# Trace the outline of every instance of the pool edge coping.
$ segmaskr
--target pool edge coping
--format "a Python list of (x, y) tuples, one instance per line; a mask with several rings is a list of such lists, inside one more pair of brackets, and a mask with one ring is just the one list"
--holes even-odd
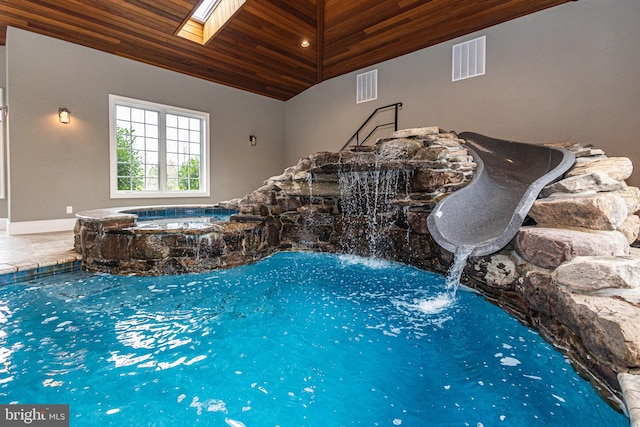
[(62, 257), (52, 258), (36, 262), (31, 262), (16, 264), (9, 264), (10, 267), (0, 269), (0, 286), (10, 285), (39, 278), (81, 270), (82, 258), (80, 254), (71, 251)]
[(619, 373), (617, 376), (618, 381), (622, 390), (624, 402), (627, 410), (627, 415), (630, 420), (630, 427), (640, 427), (640, 374), (628, 373)]
[(87, 221), (94, 221), (99, 222), (103, 221), (129, 219), (137, 219), (138, 215), (130, 211), (143, 211), (175, 209), (179, 208), (190, 209), (213, 209), (234, 210), (238, 209), (235, 204), (229, 202), (227, 203), (201, 204), (162, 205), (132, 206), (87, 210), (76, 213), (75, 218)]

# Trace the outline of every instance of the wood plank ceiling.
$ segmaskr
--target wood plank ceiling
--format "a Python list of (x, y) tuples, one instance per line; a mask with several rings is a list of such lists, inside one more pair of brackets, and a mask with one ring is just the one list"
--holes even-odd
[[(488, 27), (573, 0), (262, 0), (248, 0), (236, 15), (204, 46), (177, 36), (178, 32), (201, 0), (195, 0), (0, 0), (0, 44), (6, 44), (6, 26), (23, 29), (186, 74), (282, 100), (287, 100), (319, 82)], [(311, 42), (308, 48), (300, 47), (303, 40)]]

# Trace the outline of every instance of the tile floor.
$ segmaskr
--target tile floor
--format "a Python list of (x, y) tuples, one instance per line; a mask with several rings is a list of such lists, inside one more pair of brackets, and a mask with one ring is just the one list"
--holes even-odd
[(7, 236), (4, 232), (0, 232), (0, 276), (17, 272), (71, 263), (81, 260), (81, 256), (73, 251), (73, 245), (74, 239), (72, 230), (63, 232), (44, 233), (25, 235)]

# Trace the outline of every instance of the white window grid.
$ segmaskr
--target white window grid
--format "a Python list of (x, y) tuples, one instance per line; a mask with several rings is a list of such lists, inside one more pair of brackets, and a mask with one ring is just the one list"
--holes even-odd
[[(200, 119), (187, 116), (174, 114), (166, 114), (166, 154), (167, 176), (167, 188), (171, 190), (178, 190), (179, 172), (180, 165), (190, 164), (191, 160), (197, 160), (199, 165), (200, 163), (202, 148), (201, 138), (202, 130), (202, 120)], [(191, 176), (192, 168), (187, 168), (187, 178), (186, 182), (189, 190), (196, 188), (196, 178)]]

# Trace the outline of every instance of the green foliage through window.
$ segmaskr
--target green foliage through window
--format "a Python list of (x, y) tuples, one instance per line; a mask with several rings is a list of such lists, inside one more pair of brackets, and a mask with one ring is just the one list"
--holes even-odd
[(188, 162), (182, 164), (179, 169), (178, 174), (179, 190), (199, 190), (200, 182), (200, 161), (199, 157), (191, 157)]
[(144, 169), (142, 155), (133, 147), (136, 136), (132, 134), (134, 130), (118, 127), (116, 136), (117, 138), (117, 178), (118, 190), (127, 191), (139, 191), (144, 189)]

